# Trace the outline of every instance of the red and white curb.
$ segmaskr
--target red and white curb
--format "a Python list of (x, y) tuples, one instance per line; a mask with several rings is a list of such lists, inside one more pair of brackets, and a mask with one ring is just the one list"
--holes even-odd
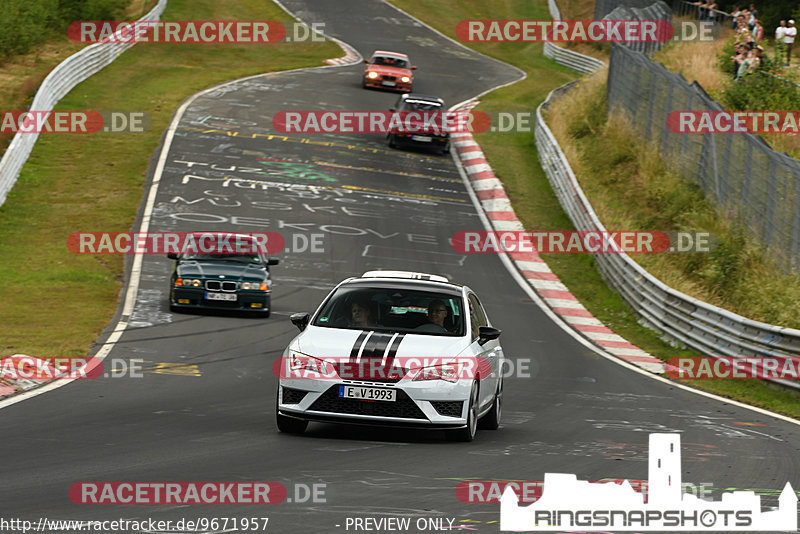
[[(577, 332), (607, 352), (648, 371), (659, 374), (665, 373), (665, 363), (616, 334), (588, 311), (550, 269), (535, 250), (534, 252), (512, 252), (508, 254), (524, 278), (551, 309)], [(494, 230), (499, 231), (526, 231), (516, 216), (501, 181), (495, 176), (481, 149), (470, 133), (452, 133), (451, 145), (455, 150), (468, 176), (470, 184)], [(467, 111), (478, 105), (477, 100), (460, 107), (458, 111)]]
[(338, 58), (326, 59), (324, 62), (331, 65), (350, 65), (361, 61), (362, 57), (357, 51), (347, 44), (337, 40), (333, 40), (345, 51), (345, 56)]
[(5, 366), (9, 365), (14, 368), (19, 368), (23, 363), (34, 366), (40, 365), (52, 368), (52, 365), (46, 360), (22, 354), (16, 354), (11, 356), (0, 358), (0, 398), (5, 397), (31, 389), (50, 381), (39, 379), (35, 380), (23, 378), (6, 378), (6, 374), (4, 370)]

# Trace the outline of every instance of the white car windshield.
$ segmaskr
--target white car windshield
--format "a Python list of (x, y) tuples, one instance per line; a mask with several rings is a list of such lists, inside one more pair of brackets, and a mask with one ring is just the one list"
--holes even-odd
[(380, 331), (445, 336), (464, 336), (465, 320), (461, 296), (458, 294), (418, 289), (399, 288), (395, 286), (384, 288), (341, 287), (330, 297), (316, 317), (313, 325), (322, 327)]

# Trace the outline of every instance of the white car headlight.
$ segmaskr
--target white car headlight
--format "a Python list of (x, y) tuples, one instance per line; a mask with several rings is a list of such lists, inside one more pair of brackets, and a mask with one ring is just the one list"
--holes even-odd
[(322, 359), (292, 351), (287, 362), (285, 362), (287, 368), (284, 378), (337, 378), (336, 370), (332, 364)]
[(462, 369), (462, 365), (458, 363), (446, 363), (432, 366), (411, 369), (410, 372), (412, 381), (433, 380), (442, 380), (453, 383), (459, 380)]

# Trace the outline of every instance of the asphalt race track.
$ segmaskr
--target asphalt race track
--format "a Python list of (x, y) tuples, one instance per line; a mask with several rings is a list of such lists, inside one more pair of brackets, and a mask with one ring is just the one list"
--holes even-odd
[[(1, 409), (0, 517), (97, 520), (123, 518), (269, 517), (269, 533), (344, 533), (347, 518), (406, 517), (452, 519), (466, 531), (498, 532), (499, 505), (460, 502), (455, 490), (461, 480), (542, 480), (545, 472), (575, 473), (582, 480), (647, 479), (647, 445), (650, 432), (682, 432), (683, 482), (710, 483), (716, 500), (726, 488), (780, 490), (787, 480), (800, 489), (800, 426), (699, 395), (647, 377), (596, 355), (556, 325), (527, 297), (496, 255), (459, 255), (447, 241), (458, 231), (484, 229), (452, 157), (418, 151), (389, 149), (382, 135), (278, 135), (272, 129), (272, 116), (284, 110), (385, 110), (398, 98), (394, 93), (361, 89), (361, 64), (261, 76), (221, 86), (194, 99), (182, 115), (167, 151), (148, 231), (281, 232), (289, 249), (272, 270), (275, 285), (271, 318), (213, 313), (170, 313), (167, 300), (172, 262), (165, 257), (144, 257), (135, 308), (108, 358), (141, 361), (142, 377), (78, 381)], [(502, 346), (516, 368), (505, 382), (504, 424), (499, 431), (480, 431), (472, 444), (447, 443), (442, 433), (312, 424), (303, 436), (282, 435), (275, 427), (274, 407), (277, 381), (271, 366), (298, 331), (287, 319), (292, 312), (312, 311), (335, 283), (377, 267), (440, 273), (476, 289), (501, 335)], [(284, 6), (307, 22), (326, 22), (326, 31), (366, 55), (379, 48), (407, 52), (418, 68), (415, 91), (441, 96), (449, 106), (520, 77), (519, 71), (457, 45), (382, 2), (290, 0)], [(270, 481), (284, 484), (295, 501), (295, 485), (324, 484), (324, 502), (287, 502), (266, 506), (134, 506), (73, 504), (67, 492), (78, 481)], [(323, 251), (300, 250), (310, 235), (318, 235)], [(774, 492), (761, 502), (777, 505)], [(150, 168), (152, 180), (161, 146)], [(529, 377), (518, 376), (528, 361)]]

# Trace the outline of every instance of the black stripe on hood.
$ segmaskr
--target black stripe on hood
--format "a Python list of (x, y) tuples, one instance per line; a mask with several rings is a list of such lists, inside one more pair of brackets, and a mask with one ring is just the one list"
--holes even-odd
[(365, 338), (371, 333), (367, 331), (362, 331), (357, 338), (351, 350), (350, 359), (355, 359), (358, 355), (361, 346)]

